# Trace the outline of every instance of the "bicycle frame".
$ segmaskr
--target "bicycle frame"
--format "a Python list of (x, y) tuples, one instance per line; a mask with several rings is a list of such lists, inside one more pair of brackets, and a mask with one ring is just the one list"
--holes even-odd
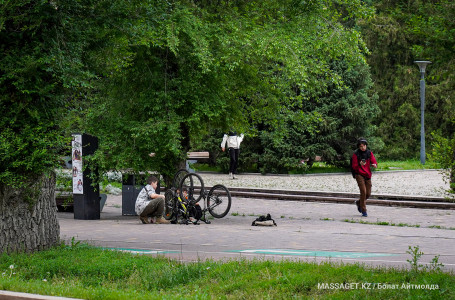
[[(231, 204), (231, 198), (229, 190), (224, 186), (219, 184), (214, 186), (208, 191), (205, 188), (201, 177), (194, 173), (188, 173), (182, 177), (178, 188), (173, 187), (166, 192), (166, 218), (171, 221), (187, 224), (192, 223), (199, 226), (199, 221), (209, 224), (212, 222), (208, 220), (207, 211), (215, 218), (222, 218), (229, 212)], [(176, 175), (183, 173), (181, 169)]]

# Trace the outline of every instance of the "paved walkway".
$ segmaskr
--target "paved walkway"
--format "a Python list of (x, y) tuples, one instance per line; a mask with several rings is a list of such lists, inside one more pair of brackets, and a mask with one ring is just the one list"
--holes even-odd
[[(291, 175), (274, 175), (260, 176), (253, 174), (239, 175), (237, 180), (229, 179), (227, 175), (223, 174), (205, 173), (201, 175), (206, 185), (223, 184), (229, 187), (246, 187), (297, 190), (358, 193), (358, 188), (356, 182), (350, 173), (346, 173), (342, 174), (338, 173), (329, 175), (325, 174)], [(423, 196), (443, 197), (446, 195), (445, 191), (449, 189), (449, 184), (445, 182), (440, 170), (414, 170), (412, 171), (388, 171), (374, 172), (372, 180), (373, 185), (372, 190), (373, 194), (417, 195)]]
[[(73, 237), (101, 247), (118, 248), (139, 253), (164, 255), (184, 261), (195, 261), (199, 259), (209, 259), (224, 260), (242, 257), (281, 260), (286, 259), (317, 261), (328, 261), (359, 262), (372, 265), (409, 267), (409, 247), (418, 247), (424, 254), (419, 262), (428, 266), (434, 257), (439, 256), (439, 262), (444, 264), (446, 270), (455, 270), (455, 210), (424, 209), (372, 206), (368, 206), (368, 218), (361, 218), (355, 205), (308, 202), (283, 201), (234, 198), (230, 213), (222, 219), (212, 219), (212, 224), (190, 225), (143, 225), (136, 216), (122, 216), (121, 197), (109, 195), (100, 220), (75, 220), (72, 213), (58, 213), (61, 230), (61, 238), (70, 241)], [(270, 213), (278, 225), (277, 227), (254, 227), (250, 225), (255, 217)]]

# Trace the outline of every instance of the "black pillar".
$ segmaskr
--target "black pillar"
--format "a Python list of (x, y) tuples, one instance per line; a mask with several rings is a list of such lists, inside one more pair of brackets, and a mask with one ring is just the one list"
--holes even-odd
[(73, 182), (74, 219), (91, 220), (100, 219), (100, 199), (99, 186), (97, 183), (93, 186), (93, 181), (90, 177), (91, 170), (98, 177), (97, 170), (92, 170), (83, 165), (84, 163), (84, 158), (95, 153), (98, 147), (98, 138), (87, 134), (73, 134)]

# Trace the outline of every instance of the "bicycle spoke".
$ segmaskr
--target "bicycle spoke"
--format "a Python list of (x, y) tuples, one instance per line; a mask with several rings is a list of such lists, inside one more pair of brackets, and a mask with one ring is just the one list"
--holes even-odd
[(204, 186), (202, 178), (198, 175), (194, 173), (189, 173), (183, 177), (180, 184), (178, 192), (182, 200), (183, 199), (187, 199), (187, 202), (192, 203), (197, 203), (201, 199), (204, 194)]
[(171, 220), (174, 218), (175, 212), (175, 204), (174, 197), (175, 195), (173, 190), (170, 189), (166, 191), (165, 196), (164, 219)]
[(181, 169), (174, 175), (173, 182), (173, 187), (176, 189), (178, 189), (180, 186), (181, 181), (185, 175), (187, 175), (189, 172), (185, 169)]
[(208, 194), (207, 202), (208, 210), (213, 217), (217, 218), (221, 218), (225, 216), (229, 212), (231, 205), (231, 196), (229, 190), (225, 186), (221, 185), (216, 185), (212, 187)]

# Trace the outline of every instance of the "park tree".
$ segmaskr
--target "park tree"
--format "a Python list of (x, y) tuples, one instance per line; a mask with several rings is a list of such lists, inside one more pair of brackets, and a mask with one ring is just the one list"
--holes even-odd
[[(358, 137), (362, 136), (370, 138), (374, 137), (374, 127), (372, 121), (379, 111), (377, 104), (377, 95), (369, 95), (372, 83), (369, 73), (369, 68), (365, 63), (349, 68), (344, 60), (331, 62), (330, 69), (342, 78), (343, 84), (328, 84), (327, 89), (318, 96), (306, 101), (292, 113), (287, 114), (282, 116), (286, 121), (285, 128), (287, 134), (280, 136), (274, 131), (266, 130), (262, 131), (260, 137), (263, 153), (259, 158), (260, 165), (263, 172), (285, 172), (289, 170), (299, 170), (303, 172), (310, 168), (317, 156), (321, 156), (322, 160), (330, 164), (345, 167), (349, 165), (349, 160)], [(376, 139), (372, 144), (377, 150), (380, 146), (380, 140)], [(309, 121), (313, 126), (305, 126)]]
[[(101, 147), (89, 162), (101, 171), (132, 169), (136, 171), (154, 170), (169, 176), (184, 158), (187, 150), (212, 128), (227, 129), (232, 126), (239, 131), (250, 130), (254, 136), (260, 123), (284, 134), (282, 116), (334, 85), (343, 85), (343, 80), (330, 66), (333, 61), (343, 59), (348, 68), (362, 64), (367, 50), (358, 31), (343, 25), (353, 19), (367, 18), (372, 12), (360, 0), (294, 1), (222, 1), (96, 0), (20, 0), (1, 2), (0, 33), (2, 56), (0, 60), (0, 104), (3, 111), (0, 121), (0, 214), (0, 252), (23, 250), (32, 251), (47, 248), (58, 242), (59, 231), (54, 202), (55, 176), (53, 170), (57, 165), (59, 156), (66, 153), (70, 132), (79, 131), (98, 136)], [(301, 126), (313, 127), (311, 115), (303, 117)]]
[[(156, 170), (170, 178), (190, 149), (202, 149), (206, 144), (204, 139), (216, 130), (223, 131), (231, 129), (246, 133), (250, 137), (258, 137), (262, 128), (266, 128), (283, 139), (295, 133), (287, 131), (286, 125), (292, 118), (301, 131), (314, 132), (320, 124), (319, 117), (314, 109), (302, 110), (309, 107), (337, 86), (346, 86), (342, 74), (332, 66), (337, 61), (342, 61), (348, 71), (365, 65), (364, 55), (368, 52), (357, 29), (344, 25), (354, 19), (368, 18), (372, 12), (359, 1), (321, 1), (309, 2), (287, 1), (199, 1), (189, 4), (183, 1), (173, 3), (164, 11), (160, 20), (146, 19), (143, 25), (147, 33), (116, 45), (106, 52), (105, 57), (124, 57), (122, 61), (112, 60), (97, 83), (103, 87), (93, 100), (93, 109), (85, 115), (84, 123), (88, 131), (100, 137), (101, 148), (95, 158), (102, 168), (122, 170), (132, 167), (135, 171)], [(339, 99), (332, 98), (326, 102), (335, 102)]]
[(57, 164), (56, 157), (64, 144), (58, 129), (58, 121), (55, 117), (59, 114), (60, 107), (65, 105), (66, 85), (71, 85), (71, 78), (66, 76), (64, 68), (68, 68), (68, 63), (63, 52), (59, 52), (56, 44), (63, 41), (57, 35), (62, 28), (58, 24), (58, 14), (56, 8), (44, 1), (1, 1), (0, 33), (1, 47), (0, 68), (0, 100), (2, 112), (0, 123), (0, 252), (7, 251), (32, 250), (43, 249), (53, 245), (59, 241), (59, 227), (55, 211), (55, 205), (50, 201), (54, 198), (55, 176), (49, 170)]
[(429, 72), (426, 76), (429, 86), (426, 96), (426, 111), (425, 125), (427, 129), (426, 134), (431, 143), (430, 158), (441, 164), (445, 178), (449, 184), (448, 194), (455, 195), (455, 34), (455, 2), (447, 0), (424, 3), (416, 10), (415, 14), (408, 16), (408, 23), (407, 32), (413, 41), (412, 53), (417, 59), (425, 58), (433, 62), (428, 68)]
[(72, 116), (71, 112), (79, 111), (85, 107), (87, 94), (93, 86), (91, 82), (97, 75), (89, 69), (86, 58), (90, 50), (94, 52), (103, 46), (105, 30), (109, 25), (121, 27), (118, 20), (127, 21), (123, 1), (112, 1), (18, 0), (18, 1), (0, 1), (0, 50), (0, 105), (2, 112), (0, 119), (0, 252), (9, 251), (33, 251), (48, 248), (59, 242), (59, 225), (57, 220), (54, 196), (55, 186), (55, 178), (54, 169), (59, 165), (59, 157), (67, 153), (69, 144), (68, 125), (68, 116)]
[[(374, 137), (374, 127), (371, 122), (379, 112), (377, 104), (377, 95), (370, 95), (372, 83), (369, 72), (369, 67), (365, 64), (361, 64), (348, 68), (346, 62), (340, 60), (331, 62), (330, 69), (342, 78), (342, 84), (328, 84), (326, 89), (316, 97), (311, 97), (281, 114), (279, 117), (282, 122), (278, 131), (264, 122), (258, 125), (258, 134), (254, 136), (247, 136), (242, 146), (242, 163), (239, 170), (267, 173), (307, 172), (317, 156), (321, 156), (324, 161), (331, 164), (345, 167), (349, 164), (349, 160), (358, 137), (365, 136), (369, 138)], [(207, 136), (207, 142), (202, 142), (197, 146), (201, 149), (208, 149), (212, 152), (211, 164), (216, 165), (226, 171), (229, 164), (229, 159), (219, 153), (220, 138), (223, 133), (218, 130), (214, 130), (211, 137)], [(380, 149), (381, 140), (372, 138), (373, 151)]]
[[(452, 136), (445, 137), (433, 132), (434, 139), (432, 145), (432, 151), (430, 155), (431, 158), (440, 163), (442, 169), (442, 173), (445, 181), (449, 183), (449, 188), (448, 193), (453, 199), (455, 195), (455, 133), (452, 134)], [(452, 121), (455, 122), (455, 120)]]
[(433, 1), (418, 1), (389, 0), (373, 2), (377, 12), (373, 19), (361, 23), (361, 29), (371, 53), (367, 58), (374, 83), (374, 90), (379, 96), (379, 104), (381, 112), (374, 121), (378, 128), (378, 132), (385, 144), (382, 156), (394, 159), (404, 159), (417, 157), (420, 150), (420, 124), (419, 69), (414, 60), (428, 60), (433, 63), (428, 66), (425, 77), (426, 81), (426, 116), (425, 120), (426, 138), (430, 145), (433, 138), (432, 131), (436, 132), (443, 137), (449, 137), (455, 130), (453, 119), (455, 100), (454, 76), (455, 72), (454, 53), (455, 3), (449, 0)]
[[(370, 122), (378, 113), (376, 97), (369, 92), (372, 84), (364, 56), (368, 53), (356, 28), (356, 23), (361, 19), (368, 19), (369, 14), (359, 15), (351, 15), (343, 10), (344, 6), (332, 7), (322, 6), (322, 12), (315, 10), (303, 10), (298, 12), (298, 17), (286, 19), (285, 25), (278, 22), (267, 22), (261, 25), (266, 31), (259, 31), (253, 40), (265, 40), (268, 45), (278, 44), (280, 48), (277, 56), (265, 57), (255, 51), (251, 55), (258, 55), (259, 67), (265, 69), (257, 84), (252, 87), (252, 91), (239, 96), (242, 100), (257, 96), (264, 100), (275, 96), (278, 109), (265, 110), (260, 106), (247, 115), (250, 119), (249, 127), (236, 130), (248, 133), (242, 147), (242, 166), (250, 170), (265, 172), (286, 172), (291, 169), (306, 169), (300, 162), (304, 159), (309, 159), (311, 163), (317, 155), (323, 155), (326, 160), (340, 164), (346, 163), (346, 157), (351, 151), (357, 137), (361, 135), (371, 137), (374, 133)], [(210, 149), (212, 156), (212, 162), (223, 168), (227, 167), (227, 158), (220, 156), (219, 141), (222, 134), (217, 127), (206, 136), (207, 142), (201, 141), (195, 145), (198, 149)], [(243, 93), (242, 88), (236, 88), (236, 92)], [(256, 118), (263, 112), (267, 113), (260, 118)], [(299, 67), (304, 71), (298, 73)], [(281, 43), (274, 42), (281, 39)], [(225, 133), (228, 128), (224, 126)]]

